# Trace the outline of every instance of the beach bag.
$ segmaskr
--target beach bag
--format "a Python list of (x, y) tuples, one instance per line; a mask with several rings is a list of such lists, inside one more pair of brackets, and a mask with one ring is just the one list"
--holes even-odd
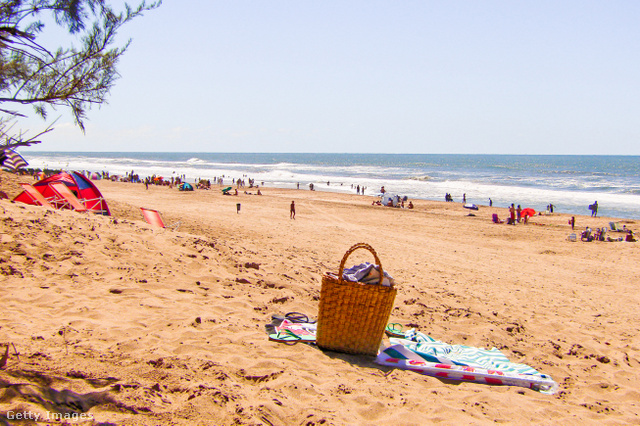
[[(380, 261), (374, 249), (366, 243), (358, 243), (351, 247), (345, 254), (340, 264), (338, 274), (326, 273), (322, 276), (322, 282), (319, 309), (316, 341), (318, 346), (324, 349), (353, 354), (377, 355), (378, 350), (392, 309), (397, 290), (393, 285), (387, 286), (382, 285), (384, 274)], [(375, 284), (345, 281), (343, 275), (345, 263), (350, 254), (358, 249), (365, 249), (371, 252), (379, 269), (379, 282)]]

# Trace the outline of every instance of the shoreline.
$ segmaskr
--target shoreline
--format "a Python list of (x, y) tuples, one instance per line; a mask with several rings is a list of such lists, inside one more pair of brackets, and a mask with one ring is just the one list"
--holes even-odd
[[(588, 206), (596, 200), (601, 204), (601, 214), (637, 220), (640, 209), (640, 182), (637, 177), (637, 163), (630, 159), (587, 160), (578, 155), (572, 160), (553, 159), (537, 156), (518, 162), (511, 155), (503, 159), (494, 155), (481, 156), (480, 160), (459, 154), (445, 158), (435, 155), (400, 155), (390, 162), (383, 155), (374, 155), (368, 160), (346, 154), (325, 154), (326, 158), (302, 154), (285, 154), (163, 153), (116, 153), (104, 158), (99, 155), (88, 158), (60, 155), (33, 157), (34, 166), (52, 165), (63, 168), (116, 171), (123, 175), (133, 169), (142, 176), (155, 174), (167, 177), (186, 174), (189, 182), (199, 177), (212, 179), (217, 176), (238, 177), (245, 175), (278, 187), (294, 188), (297, 182), (305, 186), (312, 182), (318, 188), (325, 187), (324, 183), (331, 180), (332, 190), (348, 192), (350, 185), (365, 185), (370, 195), (375, 195), (383, 184), (391, 193), (423, 200), (442, 201), (446, 193), (451, 193), (458, 202), (466, 192), (468, 202), (486, 205), (492, 198), (495, 205), (507, 206), (513, 203), (543, 211), (550, 203), (556, 205), (559, 211), (589, 216)], [(345, 188), (333, 187), (335, 182), (344, 184)]]
[[(19, 407), (41, 413), (52, 411), (33, 401), (36, 393), (48, 402), (52, 391), (72, 390), (95, 421), (122, 424), (382, 424), (451, 424), (538, 423), (542, 417), (553, 423), (635, 423), (638, 413), (636, 382), (640, 379), (640, 351), (638, 347), (640, 243), (568, 242), (570, 215), (535, 216), (528, 225), (496, 225), (490, 222), (494, 210), (504, 219), (506, 208), (481, 206), (477, 213), (464, 209), (460, 203), (414, 200), (415, 210), (372, 206), (373, 196), (261, 187), (262, 194), (223, 196), (219, 190), (184, 192), (139, 184), (96, 181), (114, 216), (108, 217), (44, 209), (3, 200), (0, 235), (3, 309), (0, 313), (0, 343), (13, 342), (20, 356), (11, 348), (6, 369), (0, 370), (0, 380), (11, 385), (29, 383), (0, 402), (0, 414)], [(398, 292), (389, 322), (416, 329), (444, 342), (501, 350), (512, 362), (524, 363), (553, 378), (561, 387), (552, 397), (522, 388), (449, 381), (377, 365), (365, 357), (326, 352), (305, 344), (287, 345), (269, 341), (264, 330), (272, 315), (295, 311), (317, 317), (321, 273), (337, 270), (346, 249), (362, 240), (374, 247), (384, 267), (396, 280)], [(158, 209), (166, 223), (182, 221), (177, 231), (154, 228), (143, 222), (139, 207)], [(608, 226), (609, 221), (622, 222), (637, 231), (637, 221), (576, 215), (576, 228)], [(351, 255), (348, 264), (372, 260), (364, 252)], [(296, 202), (296, 220), (289, 219), (289, 204)], [(13, 180), (2, 172), (2, 191)]]

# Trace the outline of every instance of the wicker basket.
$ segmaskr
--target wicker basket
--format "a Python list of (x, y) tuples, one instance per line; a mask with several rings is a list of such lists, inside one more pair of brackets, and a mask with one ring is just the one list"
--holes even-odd
[[(392, 309), (397, 289), (392, 286), (385, 286), (381, 285), (384, 275), (380, 261), (376, 253), (372, 247), (364, 243), (358, 243), (350, 248), (345, 254), (340, 264), (338, 275), (327, 273), (323, 274), (319, 310), (317, 332), (317, 345), (324, 349), (354, 354), (376, 355)], [(373, 254), (376, 263), (380, 269), (380, 280), (378, 285), (366, 284), (355, 282), (344, 281), (342, 277), (346, 260), (351, 253), (360, 248), (367, 249)]]

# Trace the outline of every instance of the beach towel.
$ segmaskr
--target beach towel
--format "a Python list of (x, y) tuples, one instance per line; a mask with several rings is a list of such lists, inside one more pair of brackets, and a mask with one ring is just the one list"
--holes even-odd
[(438, 341), (429, 336), (413, 330), (405, 332), (405, 339), (389, 338), (391, 345), (380, 350), (376, 362), (382, 365), (393, 366), (436, 377), (498, 385), (507, 385), (524, 387), (544, 393), (552, 394), (557, 391), (558, 386), (550, 376), (542, 374), (526, 364), (513, 363), (495, 347), (490, 350), (461, 345), (453, 345)]

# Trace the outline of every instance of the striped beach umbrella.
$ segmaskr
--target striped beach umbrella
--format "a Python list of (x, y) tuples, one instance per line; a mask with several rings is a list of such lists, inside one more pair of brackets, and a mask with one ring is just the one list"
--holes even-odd
[(16, 171), (29, 165), (24, 158), (17, 152), (11, 149), (4, 149), (0, 154), (0, 163), (3, 168), (12, 172)]

